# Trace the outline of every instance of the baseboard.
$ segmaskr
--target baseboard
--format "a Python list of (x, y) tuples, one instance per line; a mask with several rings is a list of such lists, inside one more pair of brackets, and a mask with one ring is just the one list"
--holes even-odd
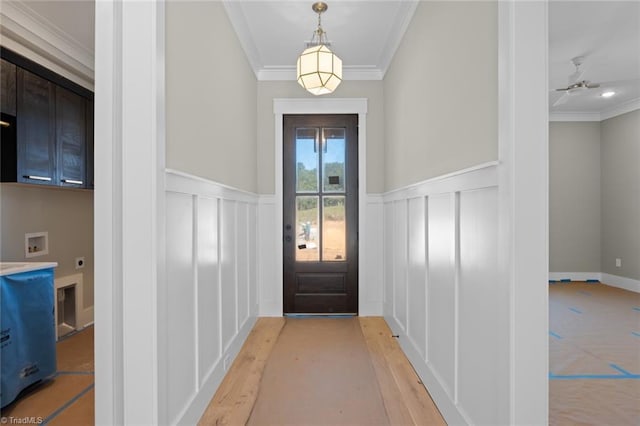
[(82, 317), (80, 323), (81, 323), (83, 328), (94, 324), (94, 306), (91, 306), (88, 308), (83, 309), (82, 314), (81, 312)]
[(597, 280), (604, 284), (615, 287), (638, 293), (640, 293), (640, 280), (633, 279), (600, 272), (549, 272), (549, 281), (578, 281)]
[(372, 302), (360, 301), (359, 306), (359, 316), (383, 316), (383, 309), (382, 302)]
[(602, 273), (602, 277), (601, 282), (607, 285), (619, 288), (638, 293), (640, 293), (640, 280), (636, 280), (624, 277), (622, 277), (605, 273)]
[[(418, 375), (427, 389), (430, 395), (447, 424), (452, 425), (466, 425), (471, 423), (465, 417), (455, 404), (430, 368), (421, 356), (419, 352), (403, 334), (399, 334), (398, 342)], [(402, 328), (393, 317), (385, 316), (385, 320), (394, 333), (398, 334)]]
[(572, 281), (579, 281), (596, 280), (601, 281), (602, 273), (600, 272), (549, 272), (549, 281), (565, 281), (567, 280)]
[(245, 323), (233, 339), (227, 350), (222, 355), (211, 372), (203, 382), (199, 390), (180, 416), (179, 415), (176, 424), (185, 424), (193, 425), (197, 424), (205, 411), (219, 386), (227, 373), (224, 369), (223, 360), (229, 356), (231, 360), (235, 360), (250, 332), (255, 324), (257, 317), (250, 317)]

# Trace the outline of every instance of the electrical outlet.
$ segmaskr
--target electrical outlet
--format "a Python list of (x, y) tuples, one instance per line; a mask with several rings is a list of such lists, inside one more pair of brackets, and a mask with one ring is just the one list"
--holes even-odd
[(616, 258), (615, 261), (616, 267), (620, 268), (621, 267), (621, 263), (622, 263), (620, 258)]
[(75, 269), (80, 269), (84, 268), (85, 264), (85, 258), (83, 257), (79, 257), (75, 259)]
[(226, 372), (228, 370), (230, 361), (230, 355), (226, 355), (224, 358), (223, 363), (223, 370)]

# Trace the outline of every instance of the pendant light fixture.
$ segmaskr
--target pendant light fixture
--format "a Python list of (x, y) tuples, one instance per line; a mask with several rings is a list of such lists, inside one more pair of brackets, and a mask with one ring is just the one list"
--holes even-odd
[(302, 52), (297, 61), (297, 80), (299, 84), (312, 94), (319, 95), (325, 94), (333, 92), (342, 81), (342, 61), (329, 49), (325, 31), (321, 28), (321, 14), (326, 11), (328, 7), (326, 3), (322, 2), (317, 2), (312, 5), (312, 10), (318, 14), (318, 27), (314, 32), (311, 41), (307, 44), (307, 48)]

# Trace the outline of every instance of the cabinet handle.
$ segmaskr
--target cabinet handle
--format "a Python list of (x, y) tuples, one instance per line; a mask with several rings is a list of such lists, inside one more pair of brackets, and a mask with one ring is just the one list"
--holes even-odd
[(80, 185), (84, 184), (83, 183), (83, 181), (70, 179), (62, 179), (61, 181), (64, 183)]
[(26, 175), (22, 177), (33, 180), (46, 181), (51, 181), (51, 179), (50, 177), (46, 177), (33, 175)]
[(0, 127), (4, 127), (6, 128), (10, 127), (10, 123), (2, 120), (0, 120)]

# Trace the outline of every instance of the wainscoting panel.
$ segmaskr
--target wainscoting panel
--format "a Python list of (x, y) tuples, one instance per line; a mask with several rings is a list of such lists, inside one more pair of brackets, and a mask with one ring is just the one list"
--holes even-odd
[(382, 195), (368, 193), (365, 205), (367, 209), (364, 222), (360, 224), (360, 229), (365, 229), (360, 234), (360, 243), (359, 294), (359, 316), (381, 316), (383, 311), (383, 235), (381, 231), (383, 227), (383, 200)]
[(455, 209), (455, 193), (433, 195), (428, 198), (428, 247), (429, 259), (428, 268), (429, 280), (428, 284), (429, 304), (427, 305), (428, 343), (429, 350), (428, 359), (450, 398), (455, 399), (454, 393), (455, 375), (455, 349), (457, 328), (456, 319), (456, 282), (455, 259), (456, 226)]
[(495, 337), (508, 334), (508, 318), (500, 318), (507, 289), (500, 287), (498, 264), (498, 205), (497, 164), (492, 163), (390, 192), (383, 196), (384, 288), (384, 315), (407, 355), (449, 424), (500, 424), (499, 390), (509, 386), (503, 382), (509, 378), (499, 360), (508, 359), (508, 349)]
[(255, 322), (257, 295), (256, 271), (257, 255), (257, 196), (183, 173), (168, 170), (166, 176), (166, 290), (167, 308), (160, 307), (157, 315), (166, 315), (168, 327), (167, 347), (158, 351), (165, 358), (158, 365), (169, 365), (164, 379), (168, 390), (167, 400), (167, 424), (196, 424), (212, 397)]
[(194, 240), (194, 197), (188, 194), (166, 193), (166, 216), (168, 225), (166, 234), (167, 248), (167, 280), (169, 284), (167, 289), (169, 305), (168, 310), (168, 349), (167, 353), (168, 363), (168, 413), (178, 413), (193, 397), (196, 387), (196, 369), (185, 367), (196, 365), (197, 344), (195, 335), (196, 327), (194, 312), (195, 295), (194, 256), (193, 244)]
[(393, 202), (394, 214), (393, 241), (393, 248), (392, 257), (394, 264), (393, 307), (394, 317), (405, 333), (407, 326), (407, 204), (406, 200), (399, 200)]
[(219, 317), (221, 303), (219, 279), (218, 220), (218, 200), (201, 196), (198, 200), (198, 211), (197, 248), (198, 258), (197, 267), (198, 287), (197, 310), (198, 314), (199, 368), (199, 383), (204, 382), (214, 367), (221, 354), (221, 337), (218, 317)]
[(394, 264), (393, 260), (394, 246), (394, 232), (395, 214), (392, 202), (385, 202), (383, 209), (383, 237), (384, 281), (383, 300), (384, 314), (387, 315), (393, 313), (394, 271)]
[(237, 202), (229, 200), (222, 200), (221, 231), (221, 271), (222, 305), (222, 345), (225, 350), (231, 342), (237, 331), (237, 325), (238, 321), (237, 314), (238, 310), (237, 301), (238, 286), (236, 272), (236, 246), (237, 242), (236, 227), (236, 208)]
[(496, 382), (496, 371), (504, 367), (499, 364), (499, 342), (497, 336), (503, 334), (499, 331), (509, 320), (499, 318), (501, 298), (496, 295), (496, 289), (499, 285), (497, 252), (498, 218), (497, 208), (498, 196), (497, 187), (469, 191), (460, 192), (459, 201), (460, 221), (458, 309), (459, 314), (458, 361), (458, 382), (457, 391), (460, 407), (475, 424), (492, 424), (498, 416), (498, 407), (497, 392), (491, 390), (491, 384)]
[(422, 357), (426, 359), (426, 329), (427, 325), (426, 314), (426, 288), (425, 282), (426, 276), (426, 228), (425, 224), (426, 214), (425, 209), (426, 197), (411, 198), (408, 203), (408, 222), (411, 226), (408, 238), (409, 245), (408, 250), (408, 286), (409, 315), (407, 333), (409, 338)]
[(237, 305), (238, 309), (236, 330), (240, 328), (248, 318), (249, 314), (249, 259), (249, 248), (248, 239), (249, 235), (248, 210), (248, 203), (239, 202), (237, 205), (237, 253), (236, 257), (237, 269)]

